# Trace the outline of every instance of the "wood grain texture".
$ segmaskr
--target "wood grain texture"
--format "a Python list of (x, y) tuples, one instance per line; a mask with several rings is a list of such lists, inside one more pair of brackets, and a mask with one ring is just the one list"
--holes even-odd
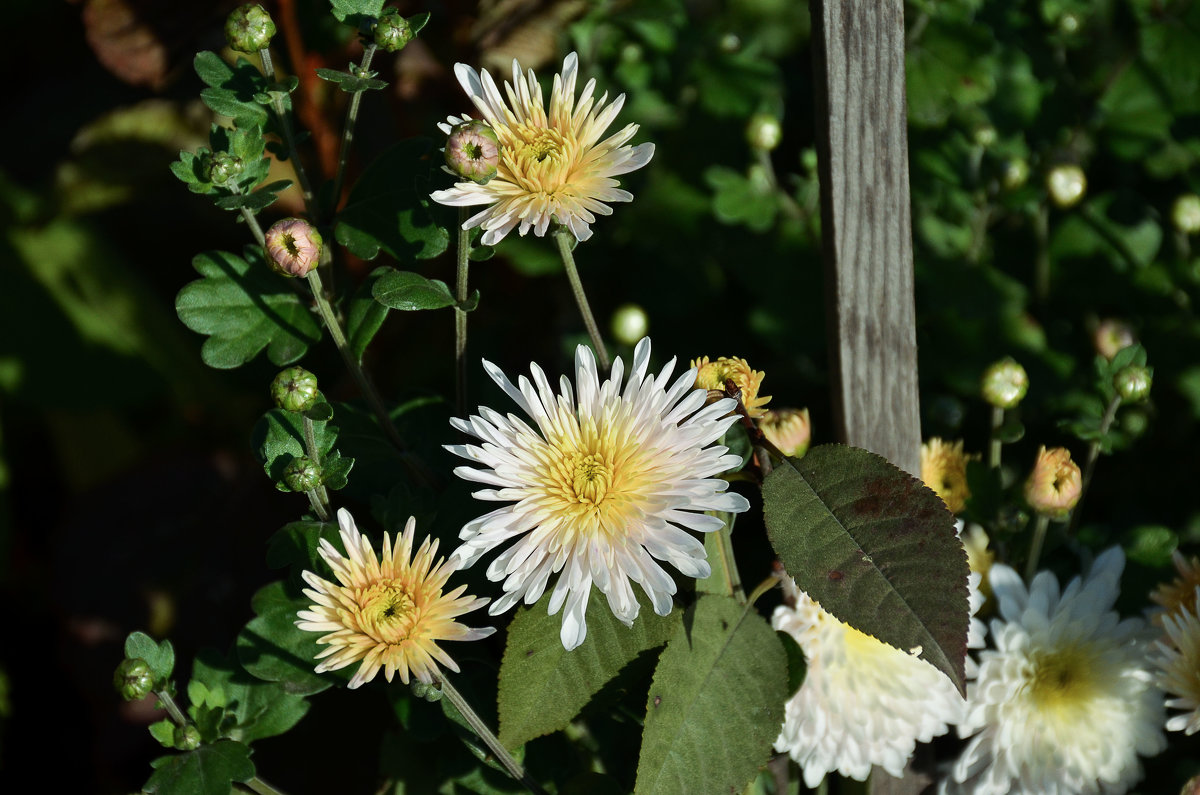
[(920, 441), (905, 86), (903, 0), (815, 0), (812, 4), (825, 279), (835, 418), (841, 441), (879, 453), (910, 473), (918, 474)]

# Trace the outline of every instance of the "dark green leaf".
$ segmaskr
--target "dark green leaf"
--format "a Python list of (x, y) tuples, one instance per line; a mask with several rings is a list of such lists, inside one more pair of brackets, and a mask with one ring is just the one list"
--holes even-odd
[(357, 359), (361, 361), (366, 349), (383, 324), (388, 313), (388, 308), (374, 299), (373, 292), (376, 284), (381, 277), (392, 269), (381, 267), (373, 270), (358, 288), (350, 301), (347, 314), (347, 325), (346, 332), (350, 347)]
[(197, 657), (193, 671), (193, 682), (200, 682), (211, 691), (218, 690), (222, 693), (226, 714), (232, 718), (225, 730), (227, 738), (247, 743), (286, 732), (302, 719), (308, 710), (309, 704), (303, 696), (288, 692), (277, 683), (266, 682), (253, 678), (234, 660), (228, 659), (212, 650), (205, 650)]
[(411, 32), (415, 36), (426, 26), (431, 16), (431, 12), (423, 12), (407, 18)]
[(382, 11), (385, 0), (330, 0), (332, 13), (338, 20), (359, 29), (365, 21), (378, 18)]
[(981, 25), (951, 22), (934, 16), (918, 42), (908, 48), (906, 60), (907, 91), (909, 119), (912, 124), (925, 127), (942, 126), (954, 111), (979, 105), (995, 93), (997, 69), (991, 54), (995, 47), (995, 39), (987, 28)]
[(802, 649), (790, 633), (783, 631), (777, 631), (776, 635), (785, 650), (788, 667), (788, 677), (787, 698), (790, 699), (801, 687), (805, 678), (807, 669), (807, 661)]
[(388, 85), (386, 81), (372, 78), (362, 77), (353, 77), (339, 82), (339, 89), (344, 92), (353, 94), (363, 92), (369, 90), (379, 90), (384, 88)]
[(469, 260), (477, 262), (487, 261), (493, 257), (495, 253), (495, 248), (491, 246), (476, 246), (471, 248), (469, 255)]
[(333, 418), (334, 413), (333, 408), (322, 396), (312, 407), (302, 413), (302, 416), (307, 418), (315, 422), (326, 422)]
[(879, 456), (864, 450), (838, 445), (823, 445), (810, 450), (804, 459), (786, 459), (766, 479), (763, 486), (764, 516), (772, 546), (798, 586), (838, 619), (901, 650), (914, 652), (946, 674), (962, 693), (968, 619), (966, 555), (954, 532), (952, 517), (935, 493)]
[(274, 203), (278, 198), (278, 194), (274, 192), (263, 190), (248, 194), (238, 194), (220, 197), (215, 200), (214, 204), (221, 209), (232, 211), (236, 210), (247, 209), (254, 213), (258, 212)]
[[(603, 597), (596, 593), (589, 599), (586, 615), (588, 632), (584, 643), (573, 651), (564, 650), (560, 637), (562, 616), (546, 614), (547, 593), (535, 606), (519, 610), (508, 629), (508, 639), (500, 671), (498, 698), (501, 742), (507, 747), (515, 747), (537, 737), (564, 728), (603, 686), (640, 653), (664, 644), (678, 625), (680, 614), (676, 611), (665, 617), (657, 616), (639, 591), (640, 612), (632, 627), (626, 627), (613, 614)], [(553, 699), (544, 698), (546, 693), (554, 693)]]
[(288, 566), (314, 571), (319, 568), (318, 563), (320, 559), (317, 552), (320, 540), (324, 538), (332, 543), (339, 535), (337, 522), (299, 521), (290, 523), (279, 529), (269, 540), (266, 556), (267, 565), (272, 568), (282, 568)]
[[(281, 484), (284, 470), (293, 459), (307, 454), (304, 435), (304, 419), (302, 415), (276, 408), (267, 412), (254, 427), (251, 438), (253, 447), (269, 478), (282, 490), (289, 490)], [(318, 453), (323, 463), (329, 456), (338, 437), (338, 428), (325, 422), (313, 421), (314, 437)]]
[(152, 724), (148, 727), (151, 735), (165, 748), (175, 748), (175, 723), (169, 718), (165, 718)]
[(322, 473), (322, 483), (328, 490), (342, 490), (347, 484), (349, 474), (354, 464), (354, 459), (342, 457), (339, 452), (335, 450), (321, 461)]
[(223, 739), (188, 752), (158, 758), (151, 763), (154, 771), (142, 791), (159, 795), (229, 795), (233, 782), (245, 782), (254, 777), (256, 772), (253, 764), (250, 760), (250, 747), (232, 740)]
[[(327, 689), (339, 678), (338, 674), (317, 674), (314, 669), (317, 664), (316, 657), (325, 647), (316, 645), (321, 633), (303, 631), (295, 626), (298, 611), (309, 608), (312, 603), (306, 596), (292, 596), (282, 581), (263, 586), (254, 596), (252, 605), (256, 615), (237, 636), (236, 647), (238, 660), (248, 673), (261, 680), (278, 683), (285, 692), (298, 695), (311, 695)], [(355, 666), (346, 669), (352, 673)]]
[(322, 79), (335, 83), (340, 83), (346, 80), (354, 79), (354, 75), (348, 72), (325, 68), (318, 68), (315, 73)]
[(481, 295), (479, 290), (476, 290), (464, 301), (456, 305), (465, 312), (470, 312), (477, 309)]
[(133, 632), (127, 637), (124, 648), (125, 658), (140, 658), (148, 664), (154, 677), (156, 686), (163, 686), (170, 678), (174, 668), (175, 658), (173, 647), (169, 640), (165, 640), (159, 643), (143, 632)]
[(787, 694), (788, 670), (785, 650), (769, 624), (750, 607), (724, 596), (703, 595), (679, 624), (660, 658), (649, 693), (635, 793), (741, 793), (771, 756), (771, 746), (780, 731)]
[(195, 71), (209, 87), (201, 91), (201, 98), (208, 107), (218, 114), (230, 117), (238, 128), (243, 129), (266, 126), (267, 112), (255, 97), (268, 89), (267, 82), (258, 69), (244, 58), (239, 58), (235, 66), (231, 67), (214, 53), (205, 51), (197, 54), (194, 60)]
[(407, 311), (444, 308), (455, 305), (456, 301), (446, 284), (438, 280), (430, 280), (416, 273), (392, 270), (380, 276), (373, 288), (374, 298), (385, 307)]

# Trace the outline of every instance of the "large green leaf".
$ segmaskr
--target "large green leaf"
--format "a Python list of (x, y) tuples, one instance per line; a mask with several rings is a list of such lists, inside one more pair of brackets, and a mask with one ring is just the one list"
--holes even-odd
[(388, 308), (374, 299), (373, 292), (376, 284), (381, 277), (393, 269), (382, 267), (373, 270), (358, 288), (350, 302), (347, 314), (347, 336), (351, 349), (360, 361), (368, 345), (382, 326), (388, 313)]
[(316, 645), (319, 633), (301, 630), (295, 626), (298, 611), (310, 607), (312, 603), (306, 596), (292, 596), (284, 582), (276, 582), (263, 587), (253, 596), (252, 605), (257, 616), (247, 624), (237, 638), (236, 645), (238, 659), (247, 672), (261, 680), (279, 683), (285, 692), (300, 695), (316, 694), (330, 687), (339, 677), (347, 680), (357, 666), (348, 667), (349, 674), (316, 674), (316, 655), (326, 647)]
[(182, 322), (192, 330), (208, 336), (201, 349), (202, 359), (210, 366), (221, 369), (235, 368), (251, 360), (265, 347), (271, 363), (282, 366), (298, 361), (321, 337), (320, 327), (308, 305), (284, 278), (271, 271), (258, 247), (247, 247), (242, 258), (229, 252), (211, 251), (202, 253), (193, 259), (193, 266), (203, 278), (186, 285), (176, 297), (176, 310)]
[(770, 541), (788, 573), (795, 579), (798, 586), (838, 619), (901, 650), (914, 651), (944, 673), (963, 691), (968, 616), (966, 556), (953, 528), (953, 518), (932, 490), (876, 454), (843, 445), (824, 445), (810, 450), (804, 459), (787, 459), (769, 474), (763, 486), (764, 514)]
[(250, 748), (241, 743), (226, 739), (201, 746), (193, 751), (161, 757), (151, 762), (154, 772), (143, 788), (143, 792), (161, 795), (230, 795), (233, 782), (245, 782), (254, 777), (256, 772), (253, 764), (250, 760)]
[(279, 684), (259, 680), (249, 675), (237, 662), (209, 649), (202, 652), (196, 659), (192, 674), (192, 681), (202, 683), (208, 691), (220, 690), (223, 697), (225, 715), (235, 718), (227, 733), (228, 738), (247, 743), (286, 732), (304, 717), (310, 705), (302, 695), (288, 692)]
[(501, 741), (508, 747), (515, 747), (539, 736), (564, 728), (602, 687), (641, 652), (665, 644), (679, 622), (679, 612), (675, 611), (665, 617), (657, 616), (639, 592), (641, 610), (632, 627), (626, 627), (615, 617), (601, 593), (593, 593), (588, 603), (586, 618), (588, 633), (584, 643), (573, 651), (565, 651), (560, 640), (561, 615), (548, 615), (546, 610), (547, 594), (534, 606), (520, 610), (509, 626), (507, 644), (500, 671), (498, 699)]
[(432, 280), (415, 273), (389, 269), (374, 285), (373, 294), (376, 300), (383, 306), (404, 311), (445, 308), (455, 304), (456, 300), (445, 283), (439, 280)]
[(174, 668), (175, 658), (173, 646), (168, 639), (158, 643), (144, 632), (133, 632), (127, 637), (124, 648), (126, 658), (142, 659), (149, 666), (154, 677), (156, 686), (164, 686), (170, 678)]
[(230, 117), (238, 128), (264, 127), (267, 121), (267, 112), (255, 98), (268, 88), (267, 81), (256, 67), (244, 58), (239, 57), (235, 66), (231, 68), (216, 52), (202, 51), (194, 57), (194, 67), (197, 73), (209, 87), (202, 90), (201, 97), (205, 104), (216, 113)]
[(785, 650), (767, 622), (752, 609), (726, 596), (703, 595), (676, 629), (660, 659), (649, 693), (635, 793), (677, 793), (687, 795), (741, 793), (771, 756), (771, 746), (782, 726), (788, 683), (788, 665)]

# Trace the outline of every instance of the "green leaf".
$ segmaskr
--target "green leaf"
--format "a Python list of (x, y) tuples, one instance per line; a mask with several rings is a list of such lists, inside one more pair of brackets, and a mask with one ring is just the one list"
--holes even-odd
[(350, 301), (347, 313), (347, 325), (346, 332), (350, 347), (357, 359), (361, 361), (366, 349), (383, 324), (389, 311), (387, 307), (375, 300), (373, 293), (378, 280), (386, 273), (391, 272), (391, 268), (381, 267), (373, 270), (359, 287)]
[(192, 330), (208, 336), (201, 349), (201, 357), (208, 366), (220, 369), (235, 368), (251, 360), (265, 347), (270, 362), (282, 367), (300, 359), (321, 337), (320, 327), (307, 302), (291, 289), (285, 280), (270, 270), (260, 248), (247, 246), (243, 258), (228, 252), (212, 251), (201, 253), (193, 261), (193, 266), (203, 278), (186, 285), (176, 297), (176, 310), (182, 322)]
[(968, 614), (966, 556), (953, 528), (953, 519), (934, 492), (878, 455), (843, 445), (823, 445), (810, 450), (804, 459), (787, 459), (771, 472), (763, 484), (764, 516), (771, 545), (798, 586), (838, 619), (901, 650), (914, 651), (944, 673), (963, 692)]
[[(311, 696), (328, 688), (339, 678), (337, 674), (316, 674), (316, 655), (325, 648), (315, 642), (322, 634), (300, 630), (295, 624), (297, 611), (311, 607), (311, 600), (302, 595), (292, 595), (282, 581), (263, 586), (253, 597), (252, 604), (256, 615), (237, 636), (236, 649), (238, 660), (248, 673), (261, 680), (278, 683), (286, 693)], [(353, 672), (356, 666), (350, 666), (347, 671)]]
[(423, 12), (407, 18), (411, 32), (415, 36), (426, 26), (431, 16), (431, 12)]
[(347, 485), (349, 473), (354, 466), (354, 458), (342, 457), (338, 451), (334, 451), (328, 456), (323, 458), (321, 463), (322, 475), (322, 485), (331, 490), (341, 490)]
[[(284, 470), (293, 459), (307, 454), (304, 436), (304, 419), (302, 415), (276, 408), (269, 411), (256, 423), (251, 436), (252, 444), (265, 472), (280, 491), (291, 491), (282, 483)], [(338, 436), (338, 427), (325, 422), (314, 421), (314, 440), (323, 465), (330, 456)]]
[(235, 66), (231, 67), (214, 52), (205, 51), (197, 54), (193, 62), (196, 72), (209, 87), (201, 91), (201, 99), (214, 112), (231, 118), (238, 128), (263, 128), (267, 122), (267, 112), (255, 97), (268, 89), (267, 81), (256, 67), (244, 58), (239, 58)]
[(635, 793), (741, 793), (770, 757), (772, 744), (782, 723), (787, 692), (788, 672), (786, 651), (768, 623), (751, 608), (725, 596), (703, 595), (675, 631), (659, 661), (649, 693)]
[(226, 713), (232, 720), (225, 730), (228, 738), (246, 743), (287, 732), (303, 718), (310, 706), (303, 696), (288, 692), (279, 684), (261, 681), (249, 675), (237, 662), (210, 649), (201, 652), (194, 665), (192, 683), (202, 683), (208, 690), (221, 692)]
[(385, 0), (330, 0), (332, 13), (339, 21), (357, 28), (361, 27), (364, 22), (378, 18), (382, 11)]
[(430, 179), (435, 167), (427, 156), (433, 147), (429, 139), (409, 139), (395, 145), (384, 152), (367, 168), (351, 192), (346, 206), (338, 216), (335, 227), (335, 238), (357, 256), (367, 260), (374, 259), (381, 250), (399, 260), (424, 259), (437, 256), (447, 249), (449, 238), (447, 231), (433, 221), (429, 211)]
[(986, 27), (941, 19), (934, 16), (918, 41), (908, 48), (905, 60), (909, 121), (916, 126), (941, 127), (956, 110), (974, 107), (986, 101), (995, 93), (997, 69), (991, 54), (995, 47), (995, 39)]
[(1153, 568), (1159, 569), (1171, 565), (1172, 555), (1179, 545), (1179, 534), (1164, 526), (1158, 525), (1142, 525), (1125, 532), (1122, 544), (1129, 560)]
[(150, 733), (164, 748), (174, 748), (175, 738), (175, 723), (169, 718), (165, 718), (152, 724), (148, 728)]
[(624, 667), (642, 652), (663, 645), (679, 623), (680, 615), (677, 610), (665, 617), (657, 616), (639, 591), (640, 612), (632, 627), (626, 627), (614, 615), (600, 594), (594, 593), (588, 603), (586, 617), (588, 632), (584, 643), (573, 651), (565, 651), (560, 639), (561, 615), (547, 615), (548, 593), (535, 606), (520, 609), (509, 626), (507, 643), (500, 670), (498, 699), (501, 742), (507, 747), (515, 747), (535, 738), (564, 728), (600, 689)]
[(175, 658), (173, 647), (169, 640), (165, 640), (159, 643), (143, 632), (133, 632), (127, 637), (124, 648), (125, 658), (140, 658), (148, 664), (154, 677), (156, 686), (164, 686), (170, 678), (174, 668)]
[(320, 559), (317, 551), (321, 538), (334, 542), (339, 536), (338, 524), (334, 522), (306, 521), (291, 522), (275, 532), (269, 540), (266, 555), (267, 566), (274, 569), (290, 566), (313, 571), (317, 570)]
[(803, 651), (795, 639), (788, 631), (776, 631), (776, 635), (785, 650), (788, 668), (787, 700), (795, 695), (801, 687), (806, 676), (807, 666), (807, 661)]
[(713, 213), (722, 223), (743, 224), (755, 231), (765, 231), (773, 225), (778, 207), (778, 199), (772, 186), (763, 179), (744, 176), (738, 172), (723, 166), (712, 166), (705, 173), (705, 180), (713, 190)]
[(250, 747), (226, 738), (185, 753), (161, 757), (151, 762), (154, 772), (143, 788), (143, 792), (164, 795), (230, 795), (233, 782), (246, 782), (256, 775), (254, 764), (250, 761)]
[(406, 311), (443, 308), (456, 305), (456, 300), (446, 284), (438, 280), (431, 280), (412, 272), (390, 270), (378, 279), (373, 288), (374, 298), (385, 307)]

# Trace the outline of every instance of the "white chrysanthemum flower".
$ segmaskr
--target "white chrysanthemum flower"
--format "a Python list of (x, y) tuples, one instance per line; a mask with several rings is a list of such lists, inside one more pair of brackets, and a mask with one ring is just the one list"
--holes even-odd
[(971, 738), (940, 791), (973, 795), (1123, 793), (1143, 775), (1138, 757), (1157, 754), (1166, 744), (1162, 728), (1164, 710), (1161, 694), (1153, 685), (1147, 657), (1146, 624), (1140, 617), (1121, 620), (1113, 608), (1125, 559), (1119, 547), (1100, 554), (1086, 578), (1074, 578), (1062, 593), (1052, 572), (1039, 572), (1028, 589), (1012, 568), (996, 564), (989, 573), (992, 590), (999, 603), (1000, 616), (990, 623), (995, 649), (982, 652), (978, 678), (968, 686), (967, 714), (959, 727), (959, 735)]
[[(627, 145), (639, 127), (631, 123), (607, 138), (600, 140), (623, 106), (623, 93), (606, 106), (607, 94), (594, 98), (595, 80), (589, 80), (577, 100), (575, 94), (578, 65), (576, 52), (565, 57), (561, 74), (554, 76), (548, 111), (544, 108), (542, 91), (532, 70), (523, 75), (518, 61), (513, 62), (512, 83), (505, 83), (506, 102), (491, 75), (485, 70), (478, 72), (464, 63), (455, 64), (455, 74), (484, 121), (493, 126), (501, 148), (497, 174), (484, 184), (468, 181), (457, 182), (452, 188), (433, 192), (430, 197), (439, 203), (456, 206), (489, 205), (464, 223), (465, 229), (483, 226), (482, 245), (494, 245), (515, 228), (524, 236), (530, 229), (542, 237), (553, 220), (567, 227), (580, 242), (589, 239), (595, 215), (609, 215), (613, 211), (605, 202), (628, 202), (634, 197), (613, 178), (647, 165), (654, 153), (654, 144)], [(439, 127), (449, 135), (453, 126), (472, 118), (451, 116)]]
[(558, 395), (536, 363), (531, 367), (532, 381), (522, 376), (515, 387), (498, 367), (485, 361), (485, 370), (535, 423), (534, 429), (512, 413), (506, 416), (485, 407), (468, 420), (452, 419), (453, 427), (480, 440), (481, 444), (446, 446), (450, 451), (483, 467), (457, 467), (456, 475), (494, 487), (475, 492), (475, 498), (510, 503), (465, 525), (460, 534), (463, 543), (451, 556), (468, 567), (489, 551), (517, 539), (489, 565), (487, 577), (503, 583), (504, 595), (490, 606), (493, 616), (520, 602), (537, 602), (553, 573), (560, 572), (549, 600), (550, 615), (565, 606), (560, 638), (567, 650), (578, 647), (586, 636), (585, 611), (593, 583), (605, 594), (615, 616), (629, 626), (640, 610), (630, 582), (639, 583), (659, 615), (669, 614), (677, 585), (655, 559), (669, 563), (687, 577), (704, 578), (711, 574), (703, 544), (686, 531), (719, 531), (723, 521), (703, 511), (743, 512), (750, 506), (743, 496), (726, 491), (727, 483), (716, 476), (742, 461), (715, 443), (738, 416), (728, 416), (737, 403), (725, 398), (705, 407), (706, 391), (694, 388), (695, 370), (687, 371), (670, 383), (674, 359), (656, 376), (647, 374), (651, 346), (647, 337), (637, 344), (629, 377), (622, 388), (624, 369), (620, 357), (613, 363), (611, 377), (601, 383), (592, 351), (580, 345), (575, 356), (576, 384), (562, 376)]
[[(951, 680), (926, 661), (887, 644), (836, 619), (786, 577), (783, 588), (796, 607), (777, 606), (772, 618), (773, 628), (788, 632), (799, 644), (807, 659), (807, 671), (800, 689), (786, 704), (784, 725), (774, 745), (777, 751), (786, 752), (801, 766), (807, 787), (815, 788), (828, 772), (834, 772), (858, 780), (865, 780), (874, 765), (899, 777), (917, 744), (943, 734), (962, 717), (965, 704)], [(976, 619), (972, 618), (968, 646), (982, 647), (985, 627)], [(972, 617), (982, 602), (978, 589), (979, 574), (970, 574), (970, 606)]]
[(1168, 731), (1183, 731), (1190, 736), (1200, 730), (1200, 618), (1200, 587), (1196, 587), (1191, 609), (1180, 603), (1175, 611), (1163, 614), (1161, 620), (1168, 639), (1155, 642), (1159, 653), (1151, 659), (1158, 668), (1157, 684), (1167, 694), (1174, 697), (1166, 700), (1166, 706), (1173, 709), (1181, 709), (1186, 711), (1172, 716), (1165, 722)]

